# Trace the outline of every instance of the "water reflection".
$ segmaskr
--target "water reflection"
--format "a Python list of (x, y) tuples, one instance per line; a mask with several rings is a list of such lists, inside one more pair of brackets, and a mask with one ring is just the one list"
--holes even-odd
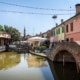
[[(50, 61), (47, 62), (48, 61), (44, 58), (37, 56), (30, 55), (26, 54), (20, 54), (12, 52), (4, 52), (6, 53), (2, 52), (4, 53), (0, 53), (0, 80), (80, 80), (80, 73), (77, 72), (76, 66), (73, 62), (72, 64), (70, 63), (71, 64), (67, 63), (63, 66), (65, 67), (63, 67), (62, 63), (54, 63)], [(49, 62), (49, 64), (47, 63)]]
[(75, 63), (66, 63), (64, 67), (63, 67), (62, 63), (54, 63), (50, 61), (49, 62), (50, 66), (54, 79), (55, 80), (80, 80), (80, 73), (77, 72), (76, 65)]
[(26, 56), (26, 58), (28, 65), (29, 68), (34, 67), (43, 67), (48, 66), (45, 62), (46, 59), (41, 57), (35, 56)]
[(14, 52), (2, 52), (4, 53), (0, 53), (0, 70), (5, 69), (11, 68), (11, 67), (15, 66), (20, 63), (20, 55)]
[[(0, 56), (0, 70), (1, 68), (0, 73), (0, 80), (54, 80), (51, 72), (50, 69), (49, 65), (46, 59), (36, 56), (25, 54), (18, 54), (17, 52), (17, 54), (13, 52), (9, 53), (10, 52), (6, 53), (1, 53)], [(4, 70), (5, 69), (7, 70)]]

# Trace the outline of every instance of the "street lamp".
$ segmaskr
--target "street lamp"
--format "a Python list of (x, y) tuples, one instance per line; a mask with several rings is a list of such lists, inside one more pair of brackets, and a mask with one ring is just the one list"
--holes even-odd
[(55, 15), (51, 17), (54, 19), (56, 19), (58, 17)]
[(54, 16), (51, 17), (54, 19), (54, 22), (56, 26), (55, 20), (57, 17), (55, 14)]

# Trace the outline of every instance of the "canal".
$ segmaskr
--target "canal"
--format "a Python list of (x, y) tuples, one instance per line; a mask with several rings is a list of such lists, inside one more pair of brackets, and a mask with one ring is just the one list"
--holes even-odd
[(69, 65), (69, 63), (65, 64), (65, 65), (63, 68), (62, 63), (54, 63), (44, 58), (37, 56), (36, 56), (29, 54), (25, 53), (27, 54), (19, 54), (15, 52), (2, 52), (4, 53), (0, 53), (0, 80), (80, 80), (80, 75), (77, 71), (76, 66), (74, 63), (70, 63)]

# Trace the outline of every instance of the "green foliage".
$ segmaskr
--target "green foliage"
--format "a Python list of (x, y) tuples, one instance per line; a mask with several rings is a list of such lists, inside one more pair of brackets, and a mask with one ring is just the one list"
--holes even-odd
[(15, 41), (19, 41), (21, 38), (20, 32), (15, 28), (11, 26), (3, 25), (5, 26), (0, 25), (0, 31), (4, 31), (11, 35), (11, 38), (13, 42)]
[(1, 24), (0, 26), (0, 31), (4, 30), (3, 29), (3, 26)]
[(19, 41), (21, 36), (20, 37), (20, 32), (15, 28), (14, 28), (11, 26), (4, 25), (4, 29), (7, 33), (11, 35), (12, 42), (13, 41)]
[(36, 46), (35, 49), (38, 50), (43, 49), (43, 50), (47, 48), (46, 46)]

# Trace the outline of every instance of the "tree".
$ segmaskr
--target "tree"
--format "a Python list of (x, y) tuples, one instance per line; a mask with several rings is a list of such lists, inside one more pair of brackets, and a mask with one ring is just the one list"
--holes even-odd
[(1, 24), (0, 26), (0, 31), (4, 30), (3, 29), (3, 26)]
[(13, 41), (19, 41), (21, 36), (20, 37), (20, 32), (15, 28), (14, 28), (11, 26), (4, 25), (4, 29), (7, 33), (11, 35), (12, 42)]

